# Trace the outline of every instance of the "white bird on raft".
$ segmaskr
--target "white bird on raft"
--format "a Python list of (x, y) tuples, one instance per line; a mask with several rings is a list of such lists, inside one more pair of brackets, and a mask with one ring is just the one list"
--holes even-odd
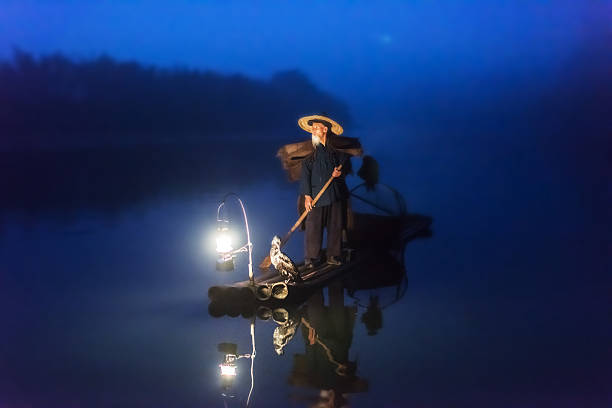
[(301, 278), (295, 264), (288, 256), (281, 252), (280, 248), (281, 244), (281, 240), (278, 236), (274, 236), (271, 243), (270, 256), (271, 263), (281, 276), (285, 277), (285, 283), (291, 281), (296, 282), (300, 282)]

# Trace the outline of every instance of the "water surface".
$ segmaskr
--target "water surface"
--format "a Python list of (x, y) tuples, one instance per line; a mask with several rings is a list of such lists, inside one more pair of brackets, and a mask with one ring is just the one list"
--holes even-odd
[[(500, 134), (429, 134), (403, 129), (404, 141), (390, 147), (383, 134), (400, 130), (393, 128), (359, 132), (367, 151), (381, 163), (381, 179), (404, 194), (410, 211), (434, 217), (433, 236), (408, 243), (405, 253), (406, 280), (398, 298), (398, 286), (346, 293), (341, 286), (315, 293), (300, 312), (342, 354), (336, 360), (354, 367), (355, 392), (347, 392), (335, 402), (357, 407), (542, 406), (609, 406), (612, 402), (610, 390), (611, 370), (609, 195), (603, 171), (609, 168), (604, 151), (528, 134), (522, 137)], [(239, 406), (245, 402), (251, 385), (247, 360), (239, 361), (239, 373), (231, 392), (234, 398), (224, 400), (217, 370), (222, 357), (216, 346), (222, 342), (236, 343), (240, 353), (251, 352), (250, 318), (212, 317), (208, 312), (208, 287), (246, 278), (246, 255), (238, 258), (234, 273), (216, 273), (212, 239), (218, 202), (228, 190), (238, 193), (246, 204), (253, 236), (256, 263), (266, 255), (272, 235), (285, 233), (297, 217), (295, 207), (297, 186), (284, 183), (282, 171), (271, 154), (250, 162), (225, 160), (221, 170), (216, 161), (170, 160), (162, 170), (127, 160), (119, 173), (98, 177), (92, 190), (87, 172), (80, 185), (61, 184), (53, 190), (40, 172), (24, 189), (46, 189), (51, 193), (27, 195), (14, 189), (3, 207), (0, 240), (0, 407), (164, 407)], [(251, 407), (311, 406), (328, 398), (337, 381), (325, 366), (296, 386), (296, 363), (307, 356), (322, 356), (302, 323), (280, 357), (274, 351), (271, 334), (279, 326), (272, 319), (255, 321), (256, 356)], [(372, 295), (379, 297), (383, 326), (372, 336), (362, 320)], [(297, 232), (285, 250), (296, 261), (302, 257), (302, 234)], [(22, 177), (13, 166), (15, 184)], [(229, 167), (247, 170), (228, 174)], [(237, 206), (231, 216), (238, 220)]]

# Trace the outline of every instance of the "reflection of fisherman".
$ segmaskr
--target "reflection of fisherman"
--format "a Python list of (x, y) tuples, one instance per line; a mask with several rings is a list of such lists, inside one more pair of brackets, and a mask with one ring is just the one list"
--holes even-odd
[(349, 352), (352, 342), (353, 332), (357, 308), (353, 306), (344, 306), (344, 297), (342, 285), (329, 286), (329, 307), (325, 307), (322, 291), (318, 292), (308, 300), (306, 312), (302, 318), (302, 334), (306, 345), (305, 354), (294, 355), (294, 365), (288, 382), (293, 385), (313, 387), (320, 390), (319, 401), (316, 407), (332, 407), (347, 406), (346, 394), (366, 391), (368, 386), (366, 381), (356, 376), (356, 363), (349, 361)]
[[(348, 155), (333, 148), (333, 134), (338, 135), (342, 133), (342, 127), (327, 116), (314, 115), (301, 118), (298, 123), (303, 129), (312, 133), (312, 141), (314, 148), (313, 154), (306, 158), (302, 165), (302, 172), (300, 182), (300, 194), (305, 196), (305, 209), (311, 210), (306, 219), (305, 244), (305, 267), (312, 268), (314, 260), (318, 259), (322, 244), (323, 228), (327, 228), (327, 263), (335, 265), (341, 265), (341, 254), (342, 232), (347, 199), (349, 194), (344, 178), (350, 168), (350, 161)], [(312, 201), (332, 175), (334, 179), (313, 208)]]

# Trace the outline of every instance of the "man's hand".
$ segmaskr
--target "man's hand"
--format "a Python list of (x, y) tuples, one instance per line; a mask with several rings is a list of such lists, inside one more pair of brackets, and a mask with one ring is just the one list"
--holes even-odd
[(313, 201), (312, 197), (309, 195), (305, 195), (305, 207), (306, 211), (310, 211), (313, 207), (312, 201)]
[(335, 167), (333, 172), (332, 175), (335, 179), (336, 178), (341, 176), (341, 166), (336, 166), (338, 167)]

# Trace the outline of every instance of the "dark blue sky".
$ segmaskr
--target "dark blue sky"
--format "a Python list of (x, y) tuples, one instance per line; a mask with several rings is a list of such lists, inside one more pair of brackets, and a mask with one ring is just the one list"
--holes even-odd
[(90, 58), (105, 52), (119, 59), (131, 59), (163, 66), (181, 66), (241, 73), (264, 78), (279, 70), (297, 68), (303, 70), (319, 86), (350, 102), (357, 114), (383, 105), (376, 102), (397, 100), (404, 97), (415, 84), (459, 83), (467, 78), (489, 78), (501, 75), (549, 80), (571, 63), (573, 58), (592, 43), (610, 38), (612, 22), (612, 1), (492, 1), (488, 0), (458, 1), (273, 1), (93, 1), (4, 0), (0, 9), (0, 56), (8, 57), (14, 45), (35, 54), (59, 51), (76, 58)]

